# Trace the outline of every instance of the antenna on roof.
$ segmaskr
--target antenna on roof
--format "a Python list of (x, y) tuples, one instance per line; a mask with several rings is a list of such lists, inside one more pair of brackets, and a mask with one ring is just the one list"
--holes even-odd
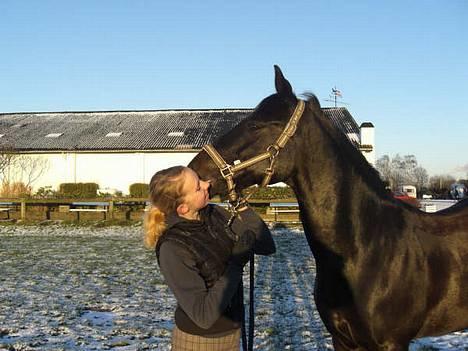
[(334, 89), (333, 87), (330, 96), (329, 94), (329, 99), (325, 99), (324, 101), (334, 102), (334, 107), (337, 107), (338, 102), (339, 103), (344, 105), (348, 105), (350, 104), (340, 101), (338, 101), (338, 98), (342, 99), (342, 94), (341, 90), (337, 89), (335, 85)]

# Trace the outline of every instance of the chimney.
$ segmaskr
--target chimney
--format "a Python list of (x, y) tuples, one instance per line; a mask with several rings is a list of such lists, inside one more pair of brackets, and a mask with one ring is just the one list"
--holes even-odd
[(360, 127), (360, 150), (367, 160), (372, 166), (375, 166), (375, 130), (374, 125), (370, 122), (363, 122)]

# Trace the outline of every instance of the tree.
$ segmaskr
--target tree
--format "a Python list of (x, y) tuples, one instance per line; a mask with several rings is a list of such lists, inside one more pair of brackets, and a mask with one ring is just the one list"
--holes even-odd
[(448, 195), (450, 188), (451, 184), (452, 184), (456, 181), (455, 178), (449, 175), (438, 175), (431, 177), (429, 180), (429, 189), (436, 197), (441, 198), (446, 198)]
[(388, 155), (384, 155), (376, 161), (376, 167), (384, 181), (388, 182), (392, 190), (396, 190), (399, 186), (406, 185), (413, 185), (417, 187), (418, 192), (427, 184), (428, 178), (427, 172), (423, 167), (419, 166), (416, 157), (413, 155), (406, 155), (402, 157), (397, 153), (392, 159)]
[(4, 179), (8, 177), (8, 173), (17, 155), (16, 153), (15, 155), (9, 147), (5, 147), (1, 149), (0, 150), (0, 179), (3, 182)]
[(429, 181), (429, 177), (427, 171), (422, 167), (419, 166), (414, 169), (414, 174), (417, 191), (419, 193), (421, 193), (423, 189), (427, 186)]
[(3, 150), (0, 154), (0, 164), (1, 196), (20, 196), (29, 195), (31, 192), (33, 183), (49, 168), (49, 161), (45, 158), (38, 156), (19, 154), (13, 152), (9, 150)]
[(20, 155), (15, 160), (14, 164), (17, 172), (16, 177), (27, 186), (31, 186), (49, 167), (48, 159), (36, 156)]
[(390, 163), (391, 171), (391, 181), (390, 183), (393, 191), (395, 188), (399, 186), (404, 185), (405, 181), (404, 182), (405, 170), (404, 172), (405, 165), (403, 160), (399, 154), (398, 154), (393, 158), (392, 158)]
[(390, 186), (391, 187), (392, 186), (391, 182), (392, 174), (392, 170), (391, 163), (390, 159), (388, 155), (384, 155), (376, 161), (376, 168), (379, 172), (382, 179), (387, 182)]

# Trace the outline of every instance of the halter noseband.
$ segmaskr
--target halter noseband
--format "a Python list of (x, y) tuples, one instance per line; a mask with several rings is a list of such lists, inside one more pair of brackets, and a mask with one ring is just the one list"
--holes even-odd
[(294, 111), (287, 124), (278, 138), (275, 143), (268, 146), (265, 152), (242, 162), (236, 161), (231, 165), (227, 163), (214, 147), (213, 145), (209, 144), (203, 146), (203, 150), (208, 154), (219, 169), (222, 176), (225, 180), (227, 184), (229, 202), (232, 205), (236, 203), (238, 204), (233, 206), (235, 211), (242, 201), (242, 203), (246, 202), (246, 199), (239, 200), (238, 195), (235, 189), (234, 177), (239, 171), (265, 160), (269, 158), (270, 162), (269, 167), (265, 169), (265, 175), (260, 186), (261, 187), (266, 187), (269, 183), (273, 175), (276, 159), (280, 151), (294, 134), (297, 128), (298, 123), (303, 114), (305, 106), (305, 102), (303, 100), (299, 100)]

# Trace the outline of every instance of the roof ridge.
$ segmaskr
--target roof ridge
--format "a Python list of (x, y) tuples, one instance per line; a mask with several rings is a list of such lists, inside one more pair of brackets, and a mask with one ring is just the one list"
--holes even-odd
[(156, 112), (195, 112), (197, 111), (202, 112), (217, 111), (215, 112), (230, 111), (251, 111), (255, 108), (201, 108), (199, 109), (195, 108), (192, 109), (170, 109), (148, 110), (99, 110), (91, 111), (93, 110), (72, 111), (74, 110), (66, 111), (41, 111), (19, 112), (0, 112), (0, 115), (17, 115), (50, 114), (59, 114), (96, 113), (136, 113), (143, 112), (141, 113)]

